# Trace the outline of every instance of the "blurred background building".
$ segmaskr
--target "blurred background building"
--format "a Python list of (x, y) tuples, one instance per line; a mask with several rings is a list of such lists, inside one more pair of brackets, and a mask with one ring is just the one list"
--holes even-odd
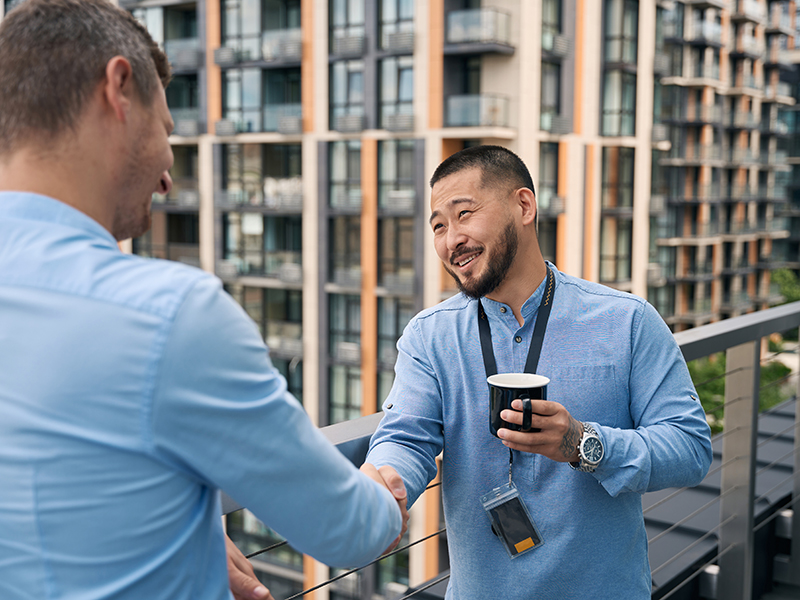
[[(800, 54), (794, 50), (797, 19), (795, 0), (121, 0), (165, 49), (176, 74), (166, 93), (175, 123), (173, 189), (167, 197), (154, 196), (152, 230), (123, 247), (138, 254), (186, 262), (217, 274), (260, 328), (275, 364), (315, 423), (325, 425), (377, 412), (392, 383), (396, 340), (413, 314), (456, 292), (434, 252), (428, 226), (429, 176), (442, 159), (467, 146), (492, 142), (517, 152), (533, 172), (539, 209), (539, 236), (544, 256), (566, 272), (648, 298), (675, 332), (765, 307), (781, 299), (769, 273), (782, 266), (800, 270), (800, 126), (795, 110)], [(447, 566), (446, 544), (435, 538), (316, 594), (318, 598), (391, 597), (394, 591), (430, 578)], [(330, 570), (286, 548), (254, 560), (260, 576), (280, 599), (328, 578)], [(229, 533), (248, 552), (280, 539), (247, 512), (228, 517)], [(439, 501), (435, 489), (412, 511), (412, 539), (440, 529)], [(10, 11), (19, 0), (4, 0), (0, 13)]]

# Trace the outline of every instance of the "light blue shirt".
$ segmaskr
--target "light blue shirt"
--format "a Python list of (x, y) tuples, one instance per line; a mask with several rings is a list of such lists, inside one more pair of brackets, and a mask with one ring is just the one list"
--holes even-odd
[[(451, 570), (448, 599), (499, 598), (506, 600), (562, 600), (596, 598), (650, 599), (651, 581), (641, 501), (642, 493), (667, 487), (697, 485), (703, 478), (711, 462), (710, 431), (680, 351), (667, 326), (652, 306), (640, 298), (556, 272), (556, 290), (537, 372), (550, 378), (548, 399), (562, 404), (576, 419), (592, 423), (605, 447), (605, 456), (595, 473), (577, 472), (564, 463), (533, 454), (514, 452), (513, 479), (545, 543), (512, 561), (492, 531), (479, 497), (508, 480), (509, 450), (489, 432), (489, 397), (477, 326), (477, 301), (460, 294), (420, 314), (409, 323), (399, 341), (395, 383), (384, 405), (385, 415), (372, 440), (367, 462), (395, 467), (406, 483), (411, 504), (436, 474), (436, 456), (443, 451), (442, 488)], [(483, 304), (491, 325), (493, 347), (499, 372), (523, 372), (544, 284), (523, 305), (524, 326), (520, 327), (509, 307), (485, 298)]]
[(334, 566), (358, 566), (378, 556), (400, 532), (401, 516), (390, 493), (359, 473), (312, 425), (299, 403), (287, 393), (285, 381), (273, 367), (256, 327), (213, 276), (183, 265), (122, 254), (112, 236), (88, 216), (54, 199), (28, 194), (0, 192), (0, 578), (0, 599), (230, 599), (218, 489), (224, 490), (303, 552)]

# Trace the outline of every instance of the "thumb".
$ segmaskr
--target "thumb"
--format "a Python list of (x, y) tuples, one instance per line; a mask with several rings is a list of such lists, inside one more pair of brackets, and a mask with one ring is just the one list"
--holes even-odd
[(380, 474), (386, 483), (387, 487), (392, 493), (396, 500), (406, 499), (407, 495), (406, 489), (403, 481), (399, 474), (391, 467), (385, 466), (379, 469)]

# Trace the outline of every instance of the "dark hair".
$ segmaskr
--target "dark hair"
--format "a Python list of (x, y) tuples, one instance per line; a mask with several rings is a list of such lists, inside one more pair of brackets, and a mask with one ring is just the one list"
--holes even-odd
[(103, 0), (25, 0), (9, 12), (0, 27), (0, 154), (16, 150), (19, 145), (33, 139), (47, 141), (74, 127), (83, 111), (87, 100), (104, 76), (107, 62), (115, 56), (123, 56), (131, 63), (134, 88), (145, 107), (151, 105), (158, 80), (166, 87), (170, 78), (170, 68), (166, 57), (143, 26), (129, 13)]
[(467, 169), (478, 168), (482, 171), (481, 183), (483, 187), (490, 185), (506, 185), (516, 189), (525, 187), (535, 193), (533, 181), (527, 168), (523, 162), (516, 154), (504, 147), (493, 145), (482, 145), (464, 149), (452, 155), (443, 161), (436, 169), (430, 181), (431, 188), (440, 180), (450, 175)]

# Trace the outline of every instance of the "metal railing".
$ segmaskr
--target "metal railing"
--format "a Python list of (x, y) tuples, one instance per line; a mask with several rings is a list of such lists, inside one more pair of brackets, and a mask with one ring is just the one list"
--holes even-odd
[[(653, 598), (666, 599), (682, 593), (687, 585), (698, 587), (698, 579), (713, 577), (713, 585), (706, 584), (706, 592), (700, 597), (730, 600), (751, 600), (755, 565), (754, 556), (754, 535), (784, 513), (778, 510), (756, 522), (755, 506), (787, 491), (779, 500), (780, 508), (792, 507), (800, 496), (800, 471), (796, 468), (786, 477), (764, 493), (756, 487), (756, 478), (793, 457), (795, 465), (800, 465), (800, 410), (790, 425), (759, 441), (759, 400), (762, 392), (777, 385), (787, 385), (791, 377), (797, 377), (796, 389), (800, 389), (800, 377), (797, 370), (764, 386), (759, 377), (763, 366), (782, 352), (800, 354), (800, 346), (765, 356), (761, 343), (773, 334), (800, 327), (800, 301), (790, 304), (718, 322), (674, 334), (686, 361), (693, 361), (725, 351), (727, 357), (724, 374), (696, 384), (697, 389), (724, 378), (724, 399), (712, 411), (724, 410), (724, 432), (714, 437), (715, 460), (703, 483), (696, 488), (673, 489), (644, 495), (644, 519), (696, 490), (708, 491), (719, 487), (719, 492), (698, 501), (682, 503), (691, 507), (680, 519), (649, 537), (654, 581), (670, 570), (679, 574), (666, 585), (654, 585)], [(322, 428), (323, 433), (356, 467), (364, 463), (371, 437), (383, 414), (376, 414)], [(800, 584), (800, 518), (795, 518), (791, 526), (792, 552), (785, 571), (792, 584)], [(785, 442), (793, 436), (792, 451), (765, 464), (758, 461), (758, 450), (779, 439)], [(671, 535), (680, 539), (685, 546), (659, 562), (653, 562), (653, 546)], [(443, 573), (432, 581), (408, 591), (402, 598), (408, 599), (447, 579), (450, 573)], [(696, 525), (697, 518), (718, 508), (718, 514), (713, 525), (701, 532)], [(343, 572), (328, 581), (285, 598), (291, 600), (301, 597), (357, 571)], [(443, 528), (395, 550), (392, 555), (446, 532)], [(223, 512), (227, 514), (240, 508), (223, 494)], [(250, 554), (248, 559), (285, 545), (284, 541)], [(441, 485), (435, 482), (428, 489)]]

